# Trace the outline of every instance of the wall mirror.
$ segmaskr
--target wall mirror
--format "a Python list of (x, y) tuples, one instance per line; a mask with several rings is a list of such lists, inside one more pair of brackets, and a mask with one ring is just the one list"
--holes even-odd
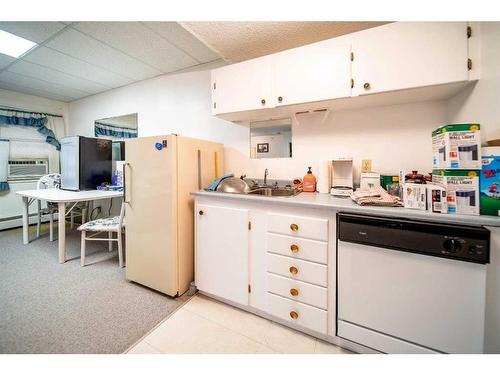
[(250, 157), (255, 159), (270, 158), (288, 158), (292, 157), (292, 133), (291, 118), (285, 118), (283, 119), (278, 119), (253, 122), (250, 123)]
[(109, 139), (113, 141), (112, 148), (113, 161), (123, 161), (125, 157), (125, 149), (124, 140), (132, 138), (137, 138), (138, 134), (138, 118), (137, 113), (133, 113), (125, 115), (106, 118), (95, 120), (94, 125), (94, 134), (96, 137)]
[(123, 115), (95, 120), (94, 125), (95, 136), (115, 140), (122, 140), (132, 138), (137, 138), (138, 130), (138, 118), (137, 113)]

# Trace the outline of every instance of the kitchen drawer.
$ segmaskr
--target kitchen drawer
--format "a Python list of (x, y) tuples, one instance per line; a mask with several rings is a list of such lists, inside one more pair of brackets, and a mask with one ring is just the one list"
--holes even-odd
[[(287, 277), (292, 279), (311, 283), (325, 287), (327, 286), (327, 267), (324, 265), (273, 254), (267, 253), (267, 271), (273, 273)], [(292, 272), (296, 270), (296, 273)]]
[(295, 301), (284, 298), (268, 292), (267, 295), (267, 312), (272, 315), (287, 321), (294, 325), (300, 326), (323, 334), (327, 334), (327, 311), (320, 309)]
[(288, 298), (292, 300), (302, 302), (323, 309), (327, 310), (327, 290), (326, 288), (280, 276), (274, 274), (268, 273), (267, 278), (268, 291), (275, 294)]
[(288, 235), (298, 237), (308, 238), (323, 241), (328, 241), (328, 219), (323, 219), (288, 215), (272, 214), (268, 214), (268, 231), (270, 232)]
[(267, 235), (267, 251), (270, 252), (291, 257), (320, 263), (327, 264), (327, 243), (314, 240), (310, 240), (294, 237), (269, 233)]

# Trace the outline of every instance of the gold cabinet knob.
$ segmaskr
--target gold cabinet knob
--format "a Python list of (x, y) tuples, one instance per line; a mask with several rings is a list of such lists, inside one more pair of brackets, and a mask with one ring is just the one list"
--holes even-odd
[(298, 272), (298, 270), (295, 266), (291, 266), (289, 269), (290, 273), (294, 274), (295, 276)]
[(290, 247), (291, 252), (296, 253), (299, 251), (299, 246), (295, 244), (292, 244)]
[(299, 227), (297, 224), (294, 223), (290, 225), (290, 229), (295, 232), (296, 231), (300, 228)]
[(295, 311), (291, 311), (290, 313), (290, 317), (295, 320), (298, 319), (298, 313)]
[(297, 289), (295, 288), (291, 288), (290, 290), (290, 294), (293, 296), (298, 296), (299, 293)]

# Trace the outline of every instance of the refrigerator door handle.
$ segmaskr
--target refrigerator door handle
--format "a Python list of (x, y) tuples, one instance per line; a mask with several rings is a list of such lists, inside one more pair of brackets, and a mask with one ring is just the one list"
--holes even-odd
[(197, 158), (198, 166), (197, 164), (198, 170), (198, 189), (201, 190), (202, 188), (202, 183), (201, 166), (201, 150), (198, 149), (197, 152)]
[(127, 162), (123, 164), (123, 199), (124, 203), (130, 203), (130, 200), (127, 201), (126, 188), (127, 184), (126, 173), (127, 167), (131, 164)]

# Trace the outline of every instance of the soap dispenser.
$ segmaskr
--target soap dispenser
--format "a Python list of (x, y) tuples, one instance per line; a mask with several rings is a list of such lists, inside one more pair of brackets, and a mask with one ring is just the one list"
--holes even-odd
[(316, 190), (316, 182), (317, 182), (316, 178), (312, 173), (311, 169), (313, 168), (308, 166), (308, 170), (306, 175), (304, 176), (303, 181), (303, 191), (306, 192), (315, 192)]

